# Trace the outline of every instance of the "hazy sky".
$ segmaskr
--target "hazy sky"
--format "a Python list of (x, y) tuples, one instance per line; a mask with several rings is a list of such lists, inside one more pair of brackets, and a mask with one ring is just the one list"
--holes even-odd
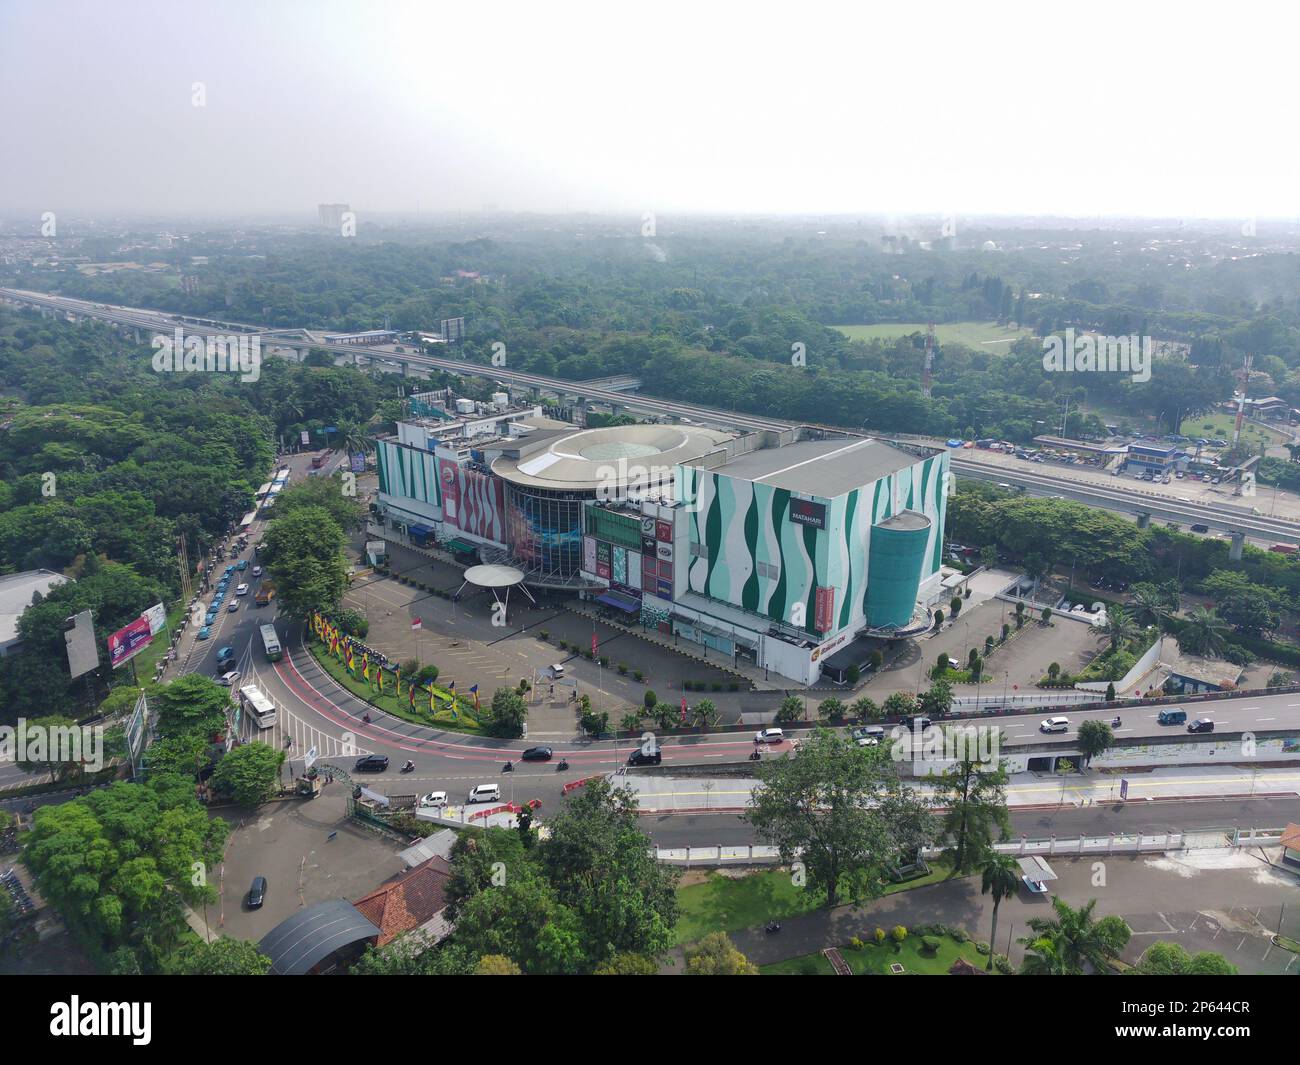
[[(0, 0), (0, 82), (5, 118), (0, 209), (313, 213), (317, 202), (346, 201), (358, 212), (480, 208), (599, 211), (1040, 213), (1262, 218), (1300, 216), (1300, 140), (1293, 131), (1295, 33), (1286, 5), (1163, 3), (860, 3), (622, 3), (396, 2)], [(194, 107), (196, 81), (207, 99)]]

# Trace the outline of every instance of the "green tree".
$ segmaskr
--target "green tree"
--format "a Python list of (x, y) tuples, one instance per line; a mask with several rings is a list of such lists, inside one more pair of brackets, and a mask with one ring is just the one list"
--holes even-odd
[(615, 955), (597, 967), (593, 975), (628, 976), (652, 976), (657, 974), (658, 968), (653, 958), (634, 953), (624, 952)]
[(211, 778), (211, 784), (218, 793), (228, 795), (240, 806), (255, 807), (273, 797), (278, 791), (280, 770), (285, 760), (285, 753), (282, 749), (258, 742), (243, 743), (225, 755), (218, 764)]
[(818, 706), (818, 717), (824, 721), (838, 720), (844, 717), (847, 709), (843, 701), (833, 696), (821, 701)]
[(1226, 626), (1214, 611), (1201, 606), (1194, 606), (1189, 610), (1177, 637), (1180, 648), (1187, 653), (1192, 654), (1213, 657), (1220, 655), (1228, 645), (1225, 634)]
[(1078, 731), (1077, 742), (1085, 761), (1085, 765), (1090, 765), (1092, 759), (1097, 755), (1102, 753), (1113, 745), (1114, 735), (1110, 726), (1105, 722), (1096, 720), (1086, 720), (1080, 724)]
[(497, 688), (494, 693), (488, 712), (483, 716), (483, 728), (488, 735), (506, 738), (516, 738), (522, 736), (525, 722), (527, 718), (527, 704), (515, 688)]
[(981, 894), (990, 894), (993, 902), (992, 922), (989, 957), (985, 968), (991, 971), (996, 953), (997, 922), (1000, 904), (1003, 899), (1015, 895), (1019, 888), (1021, 879), (1020, 869), (1014, 857), (988, 849), (984, 854), (979, 866), (981, 875)]
[(800, 721), (804, 715), (804, 705), (802, 700), (795, 696), (787, 696), (782, 702), (775, 716), (777, 723), (784, 724)]
[(255, 943), (223, 935), (209, 943), (196, 943), (182, 953), (179, 969), (180, 975), (266, 975), (271, 968), (272, 959), (261, 953)]
[(918, 700), (918, 710), (924, 716), (935, 718), (946, 716), (950, 711), (953, 700), (953, 693), (951, 684), (947, 680), (941, 679), (935, 681), (929, 690), (921, 694)]
[(275, 584), (281, 613), (300, 619), (305, 618), (314, 611), (332, 612), (340, 602), (347, 585), (347, 562), (343, 550), (346, 539), (344, 532), (328, 510), (318, 506), (306, 506), (276, 518), (269, 525), (262, 541), (262, 553), (268, 573)]
[(879, 895), (883, 879), (902, 857), (911, 860), (915, 840), (932, 834), (927, 803), (898, 780), (894, 764), (882, 748), (862, 748), (827, 729), (817, 729), (794, 756), (763, 762), (756, 768), (759, 780), (750, 809), (744, 815), (764, 841), (777, 847), (784, 862), (801, 861), (806, 869), (809, 887), (825, 893), (829, 906), (835, 906), (845, 888), (857, 898)]
[(482, 956), (473, 969), (473, 975), (523, 975), (520, 967), (509, 958), (498, 954)]
[(978, 760), (975, 728), (951, 727), (947, 731), (958, 758), (939, 777), (934, 789), (935, 803), (947, 811), (941, 817), (942, 832), (948, 844), (945, 854), (951, 859), (955, 872), (966, 873), (973, 869), (995, 841), (995, 834), (1007, 839), (1011, 828), (1006, 802), (1007, 775), (1000, 762), (991, 766)]
[(706, 936), (686, 949), (686, 975), (726, 976), (737, 975), (759, 975), (759, 969), (742, 954), (724, 932), (714, 932)]
[(1054, 918), (1034, 917), (1027, 921), (1032, 933), (1018, 941), (1028, 949), (1021, 971), (1027, 975), (1076, 975), (1084, 973), (1088, 968), (1097, 973), (1108, 971), (1110, 960), (1119, 956), (1131, 937), (1131, 931), (1121, 917), (1109, 916), (1095, 921), (1092, 916), (1097, 900), (1092, 900), (1076, 910), (1058, 896), (1052, 899)]
[(1112, 651), (1118, 651), (1136, 638), (1139, 630), (1137, 626), (1121, 607), (1115, 606), (1109, 610), (1103, 631), (1109, 639)]
[(196, 733), (206, 738), (225, 729), (227, 725), (227, 715), (231, 706), (229, 689), (198, 673), (189, 673), (181, 676), (161, 688), (150, 700), (150, 707), (157, 712), (157, 726), (160, 736), (167, 738)]
[(1178, 976), (1187, 975), (1237, 975), (1238, 970), (1221, 955), (1206, 950), (1191, 956), (1180, 944), (1158, 941), (1146, 949), (1137, 962), (1128, 972), (1132, 975)]

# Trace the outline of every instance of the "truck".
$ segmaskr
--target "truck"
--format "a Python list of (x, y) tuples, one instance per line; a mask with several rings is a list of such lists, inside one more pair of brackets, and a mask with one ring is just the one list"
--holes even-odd
[(311, 470), (318, 470), (324, 466), (328, 461), (330, 457), (330, 451), (323, 451), (312, 459), (310, 466)]
[(261, 584), (254, 598), (255, 605), (259, 607), (268, 605), (274, 597), (275, 593), (275, 587), (272, 582), (264, 580)]

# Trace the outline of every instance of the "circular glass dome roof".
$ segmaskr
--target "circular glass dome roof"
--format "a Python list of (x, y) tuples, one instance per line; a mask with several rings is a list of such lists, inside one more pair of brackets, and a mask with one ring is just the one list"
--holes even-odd
[(660, 454), (662, 449), (652, 444), (636, 442), (628, 440), (607, 440), (594, 443), (579, 450), (578, 454), (584, 459), (597, 461), (650, 456)]

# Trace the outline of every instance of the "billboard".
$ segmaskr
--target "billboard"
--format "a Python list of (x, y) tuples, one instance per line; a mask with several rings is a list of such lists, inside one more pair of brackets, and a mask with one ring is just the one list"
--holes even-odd
[(150, 607), (141, 615), (142, 619), (148, 621), (151, 635), (155, 635), (166, 627), (166, 610), (161, 602)]
[(588, 536), (584, 536), (583, 541), (583, 558), (582, 567), (583, 571), (590, 573), (596, 573), (596, 541), (594, 537)]
[(100, 662), (94, 634), (91, 611), (85, 610), (70, 619), (71, 625), (64, 633), (66, 642), (70, 676), (75, 679), (99, 667)]
[(441, 320), (440, 329), (442, 337), (445, 341), (454, 342), (461, 340), (465, 334), (465, 321), (464, 316)]
[(820, 529), (826, 528), (826, 504), (813, 501), (791, 497), (789, 501), (789, 514), (790, 520), (796, 523)]
[(437, 462), (443, 497), (443, 505), (445, 520), (459, 527), (459, 486), (458, 469), (455, 463), (444, 458), (438, 457)]
[(350, 455), (350, 468), (352, 473), (364, 473), (366, 466), (366, 457), (364, 452), (352, 452)]
[(151, 641), (152, 634), (147, 616), (142, 616), (109, 636), (107, 641), (110, 667), (117, 668), (145, 649)]
[(671, 522), (660, 520), (656, 522), (656, 536), (659, 541), (671, 541), (673, 538), (673, 526)]

